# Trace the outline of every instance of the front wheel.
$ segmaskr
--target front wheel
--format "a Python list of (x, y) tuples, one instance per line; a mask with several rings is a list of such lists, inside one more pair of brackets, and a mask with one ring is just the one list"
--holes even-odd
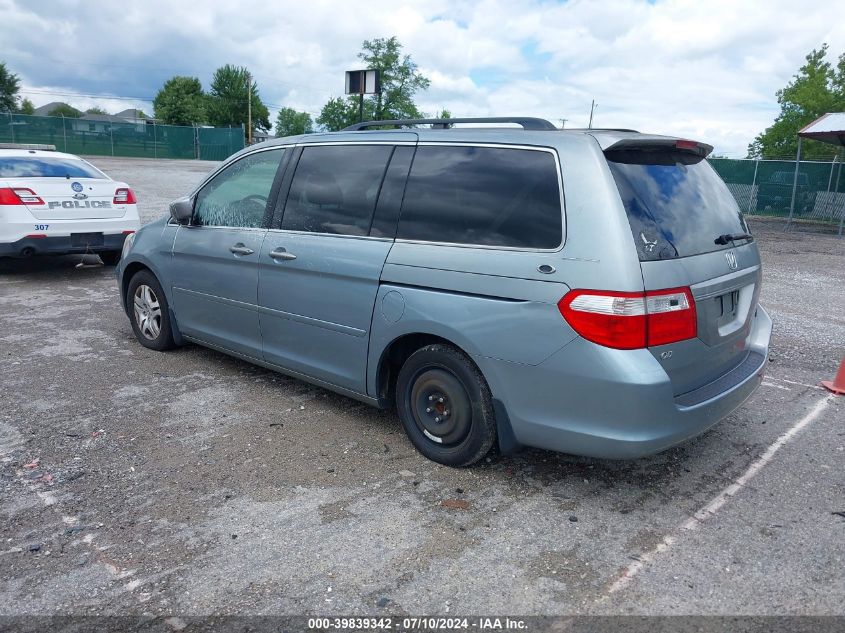
[(116, 266), (119, 262), (121, 258), (121, 251), (105, 251), (97, 253), (105, 266)]
[(490, 390), (480, 371), (466, 355), (450, 345), (434, 344), (419, 349), (406, 360), (398, 375), (396, 389), (396, 400), (398, 415), (409, 438), (416, 448), (429, 459), (448, 466), (468, 466), (480, 460), (491, 450), (496, 438), (496, 426)]
[(169, 315), (169, 309), (166, 297), (158, 281), (153, 274), (145, 270), (137, 273), (132, 277), (127, 290), (127, 304), (130, 309), (130, 319), (134, 333), (138, 341), (145, 347), (159, 351), (163, 351), (175, 347)]

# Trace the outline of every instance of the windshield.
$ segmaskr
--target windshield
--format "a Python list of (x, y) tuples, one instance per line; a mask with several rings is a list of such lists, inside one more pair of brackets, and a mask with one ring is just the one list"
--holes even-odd
[(731, 193), (718, 175), (702, 157), (684, 152), (662, 149), (653, 150), (627, 149), (606, 151), (606, 157), (624, 205), (641, 261), (678, 258), (729, 248), (734, 244), (717, 245), (714, 240), (725, 234), (739, 235), (748, 232), (747, 226)]
[(107, 179), (107, 176), (89, 164), (81, 160), (57, 157), (46, 157), (9, 156), (0, 158), (0, 178), (27, 178), (44, 177), (67, 178), (88, 178)]

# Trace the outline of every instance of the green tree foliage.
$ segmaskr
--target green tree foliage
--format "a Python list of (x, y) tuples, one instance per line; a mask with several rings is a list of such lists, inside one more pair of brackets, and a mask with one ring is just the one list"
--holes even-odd
[(16, 112), (18, 103), (18, 94), (20, 87), (20, 80), (18, 76), (7, 69), (6, 64), (0, 61), (0, 111), (5, 112)]
[[(365, 40), (362, 45), (362, 51), (357, 55), (367, 69), (376, 69), (380, 71), (382, 93), (368, 96), (364, 99), (363, 116), (364, 120), (380, 120), (414, 118), (422, 118), (422, 114), (418, 109), (414, 101), (414, 96), (418, 91), (427, 89), (431, 81), (418, 72), (418, 68), (409, 55), (402, 55), (402, 46), (396, 37)], [(344, 98), (333, 98), (323, 107), (317, 121), (321, 126), (332, 131), (340, 129), (358, 121), (359, 115), (359, 96), (351, 95)]]
[(292, 108), (286, 107), (280, 110), (277, 115), (275, 127), (275, 136), (284, 137), (312, 133), (314, 130), (314, 125), (310, 114), (306, 112), (299, 112)]
[(324, 105), (316, 121), (323, 129), (330, 131), (336, 131), (344, 128), (358, 121), (358, 111), (357, 96), (353, 99), (338, 97), (333, 97)]
[(48, 116), (71, 118), (77, 118), (81, 117), (83, 113), (70, 105), (62, 103), (48, 112)]
[(167, 124), (176, 125), (188, 125), (205, 123), (207, 119), (206, 112), (206, 97), (199, 79), (185, 76), (175, 76), (166, 81), (156, 95), (153, 102), (155, 118)]
[(250, 82), (249, 97), (247, 86), (248, 70), (244, 67), (239, 67), (228, 64), (217, 69), (214, 74), (208, 100), (208, 119), (210, 124), (217, 126), (222, 126), (247, 124), (248, 116), (248, 105), (251, 101), (253, 131), (256, 129), (268, 131), (272, 128), (269, 119), (269, 111), (261, 99), (254, 79)]
[(28, 98), (24, 98), (19, 106), (18, 111), (21, 114), (30, 115), (34, 115), (35, 111), (34, 104)]
[(89, 108), (85, 111), (85, 115), (86, 114), (107, 115), (108, 113), (103, 108), (96, 106)]
[[(790, 157), (795, 156), (797, 149), (797, 132), (802, 128), (825, 113), (845, 111), (845, 54), (841, 54), (835, 67), (826, 60), (828, 46), (824, 43), (820, 49), (815, 49), (806, 56), (806, 62), (785, 88), (776, 93), (781, 112), (770, 127), (756, 137), (748, 148), (748, 158)], [(805, 139), (802, 145), (802, 156), (809, 158), (830, 158), (836, 151), (835, 146)]]

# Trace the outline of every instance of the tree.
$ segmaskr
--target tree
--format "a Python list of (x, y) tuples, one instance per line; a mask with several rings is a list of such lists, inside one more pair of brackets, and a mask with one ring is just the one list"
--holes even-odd
[[(359, 56), (367, 69), (376, 69), (380, 71), (381, 93), (365, 97), (362, 117), (366, 120), (377, 120), (419, 118), (423, 116), (414, 102), (414, 96), (418, 91), (427, 89), (431, 81), (418, 72), (418, 68), (409, 55), (401, 55), (402, 47), (396, 37), (364, 40)], [(316, 121), (329, 130), (336, 130), (358, 121), (359, 98), (356, 94), (343, 98), (332, 98), (323, 108)]]
[(340, 130), (358, 121), (358, 113), (357, 96), (353, 102), (350, 98), (334, 97), (329, 100), (323, 107), (316, 121), (322, 128), (328, 131), (335, 131)]
[(413, 100), (415, 92), (429, 88), (430, 80), (419, 73), (418, 68), (409, 55), (401, 56), (402, 46), (395, 36), (388, 39), (380, 38), (364, 41), (361, 52), (358, 56), (369, 69), (376, 69), (380, 71), (381, 85), (381, 92), (369, 98), (373, 106), (375, 120), (418, 118), (422, 117)]
[(180, 76), (175, 76), (166, 81), (153, 100), (155, 118), (167, 124), (176, 125), (188, 125), (205, 123), (207, 119), (206, 112), (206, 97), (199, 79), (194, 77)]
[(35, 109), (33, 102), (27, 98), (23, 98), (19, 107), (17, 111), (21, 114), (30, 115), (34, 115)]
[(61, 103), (46, 114), (49, 116), (71, 118), (77, 118), (81, 117), (83, 113), (75, 108), (65, 103)]
[(290, 107), (285, 107), (280, 110), (277, 115), (275, 127), (276, 136), (283, 137), (312, 133), (314, 129), (313, 121), (310, 114), (306, 112), (299, 112)]
[(18, 76), (7, 69), (6, 64), (0, 61), (0, 111), (5, 112), (14, 112), (17, 110), (18, 94), (20, 87), (20, 80)]
[[(775, 94), (782, 110), (773, 124), (755, 138), (748, 148), (748, 158), (782, 157), (795, 156), (797, 149), (797, 131), (827, 112), (845, 112), (845, 52), (841, 55), (835, 68), (825, 58), (829, 47), (824, 43), (820, 49), (815, 49), (806, 56), (806, 62), (788, 84)], [(835, 151), (832, 146), (806, 139), (802, 143), (802, 156), (809, 158), (830, 158)]]
[(107, 115), (108, 113), (103, 109), (97, 106), (93, 106), (95, 107), (88, 108), (85, 112), (86, 114)]
[(254, 80), (250, 80), (248, 93), (247, 84), (249, 73), (246, 68), (227, 64), (217, 69), (214, 74), (208, 100), (208, 120), (212, 125), (221, 126), (247, 124), (248, 118), (248, 106), (251, 102), (253, 132), (256, 128), (263, 131), (270, 131), (269, 111), (260, 98), (257, 85)]

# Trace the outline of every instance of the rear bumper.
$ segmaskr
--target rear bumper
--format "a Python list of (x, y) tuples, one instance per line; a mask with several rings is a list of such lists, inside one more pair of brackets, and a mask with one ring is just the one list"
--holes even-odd
[(103, 235), (103, 243), (99, 245), (74, 245), (71, 235), (61, 236), (50, 236), (38, 238), (25, 237), (14, 242), (0, 243), (0, 257), (25, 257), (37, 254), (62, 254), (113, 251), (121, 251), (126, 234), (120, 233)]
[(604, 458), (631, 459), (658, 452), (702, 433), (738, 408), (759, 387), (765, 368), (773, 324), (769, 316), (760, 306), (753, 328), (746, 342), (749, 354), (742, 365), (695, 392), (676, 397), (669, 379), (660, 364), (648, 350), (615, 350), (601, 347), (579, 338), (537, 366), (520, 365), (487, 358), (478, 360), (489, 381), (495, 397), (505, 405), (515, 440), (520, 444), (567, 453)]

